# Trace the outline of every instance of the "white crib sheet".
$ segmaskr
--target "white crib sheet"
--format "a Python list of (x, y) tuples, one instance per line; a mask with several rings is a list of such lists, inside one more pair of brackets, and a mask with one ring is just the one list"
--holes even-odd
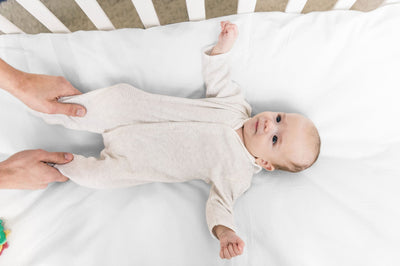
[[(246, 243), (244, 254), (229, 261), (219, 259), (219, 243), (208, 234), (204, 213), (209, 186), (200, 181), (177, 184), (152, 184), (123, 189), (98, 191), (80, 187), (71, 182), (51, 185), (44, 191), (0, 191), (0, 214), (12, 232), (9, 238), (9, 247), (0, 258), (0, 265), (18, 266), (63, 265), (191, 265), (348, 266), (400, 266), (400, 192), (400, 151), (399, 95), (400, 85), (400, 5), (389, 5), (368, 13), (352, 11), (334, 11), (306, 14), (258, 13), (226, 17), (239, 26), (239, 38), (234, 48), (232, 65), (233, 77), (242, 87), (255, 113), (265, 110), (299, 111), (311, 118), (320, 130), (322, 145), (320, 159), (312, 168), (297, 174), (278, 172), (262, 172), (253, 178), (253, 185), (235, 205), (235, 215), (240, 235)], [(0, 56), (14, 67), (30, 72), (64, 76), (83, 93), (124, 81), (149, 92), (195, 98), (204, 97), (204, 87), (201, 72), (201, 49), (217, 40), (221, 18), (204, 21), (183, 23), (148, 29), (126, 29), (107, 32), (78, 32), (70, 34), (10, 35), (0, 37)], [(31, 115), (23, 104), (0, 89), (0, 148), (3, 158), (24, 149), (42, 148), (51, 151), (64, 151), (96, 156), (102, 148), (102, 141), (99, 135), (52, 126)]]

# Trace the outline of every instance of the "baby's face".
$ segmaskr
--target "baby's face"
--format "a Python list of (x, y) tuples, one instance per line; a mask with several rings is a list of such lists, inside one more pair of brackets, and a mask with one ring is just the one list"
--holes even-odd
[(256, 163), (268, 170), (274, 170), (276, 165), (289, 165), (293, 162), (302, 165), (311, 164), (315, 157), (311, 152), (314, 141), (310, 135), (310, 127), (315, 127), (310, 120), (299, 114), (291, 113), (263, 112), (256, 115), (249, 120), (245, 122), (243, 130), (243, 140), (245, 145), (248, 150), (256, 159)]

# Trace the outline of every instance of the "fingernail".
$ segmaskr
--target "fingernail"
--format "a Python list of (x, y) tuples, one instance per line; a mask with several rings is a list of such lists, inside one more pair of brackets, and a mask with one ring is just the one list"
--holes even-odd
[(76, 115), (80, 117), (84, 116), (85, 112), (83, 108), (78, 108), (76, 112)]
[(72, 160), (73, 156), (73, 155), (69, 153), (65, 153), (64, 155), (65, 159), (69, 161), (70, 160)]

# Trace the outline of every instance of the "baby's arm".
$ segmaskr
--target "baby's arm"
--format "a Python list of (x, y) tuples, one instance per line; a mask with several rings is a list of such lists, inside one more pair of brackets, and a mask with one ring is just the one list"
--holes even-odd
[(234, 44), (238, 35), (238, 30), (236, 25), (226, 21), (220, 23), (222, 28), (217, 44), (204, 52), (203, 59), (203, 75), (206, 86), (206, 97), (228, 97), (240, 94), (241, 90), (239, 86), (231, 80), (230, 69), (230, 57), (229, 52)]
[(239, 187), (233, 187), (229, 181), (222, 179), (212, 185), (206, 207), (206, 214), (208, 226), (213, 236), (220, 240), (220, 257), (223, 258), (229, 259), (235, 256), (242, 254), (245, 243), (241, 238), (236, 235), (233, 214), (233, 205), (236, 199), (241, 193), (238, 191), (234, 191)]

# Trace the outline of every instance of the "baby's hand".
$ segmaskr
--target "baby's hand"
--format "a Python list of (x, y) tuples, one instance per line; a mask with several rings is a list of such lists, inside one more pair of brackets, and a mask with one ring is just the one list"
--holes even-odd
[(220, 257), (223, 259), (231, 259), (231, 258), (242, 254), (243, 252), (244, 246), (245, 244), (243, 240), (239, 237), (238, 237), (234, 231), (224, 226), (218, 225), (215, 231), (219, 240), (220, 240)]
[(225, 53), (230, 51), (237, 38), (238, 34), (238, 29), (236, 25), (228, 21), (222, 21), (221, 24), (221, 32), (218, 39), (218, 42), (213, 49), (211, 53), (211, 55), (220, 54)]

